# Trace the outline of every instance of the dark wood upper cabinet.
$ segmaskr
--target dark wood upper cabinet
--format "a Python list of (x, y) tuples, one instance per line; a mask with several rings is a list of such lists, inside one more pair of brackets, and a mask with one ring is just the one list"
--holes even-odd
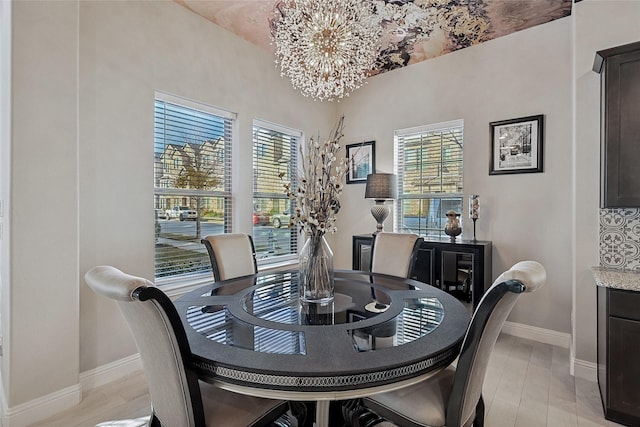
[(601, 167), (600, 206), (604, 208), (627, 207), (640, 207), (640, 42), (614, 47), (596, 52), (593, 70), (601, 74)]

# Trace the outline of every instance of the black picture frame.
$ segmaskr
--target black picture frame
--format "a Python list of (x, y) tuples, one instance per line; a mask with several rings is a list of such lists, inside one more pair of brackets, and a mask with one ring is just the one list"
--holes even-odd
[(491, 145), (489, 175), (524, 173), (538, 173), (544, 171), (543, 162), (544, 115), (534, 115), (514, 119), (490, 122), (490, 129)]
[(349, 169), (346, 179), (346, 184), (362, 183), (366, 183), (367, 177), (368, 174), (375, 173), (375, 141), (367, 141), (359, 143), (346, 145), (346, 156), (349, 160)]

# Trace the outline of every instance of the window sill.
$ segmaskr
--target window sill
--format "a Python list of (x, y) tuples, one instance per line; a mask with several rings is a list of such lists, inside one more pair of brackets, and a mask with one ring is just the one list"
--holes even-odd
[(204, 274), (192, 275), (187, 277), (162, 279), (156, 282), (156, 285), (171, 298), (176, 298), (191, 291), (214, 281), (211, 273)]
[[(171, 298), (177, 298), (193, 290), (210, 283), (213, 282), (213, 277), (211, 273), (204, 274), (192, 275), (187, 277), (162, 279), (155, 284)], [(282, 260), (281, 262), (258, 264), (258, 272), (267, 272), (275, 270), (279, 270), (293, 268), (298, 265), (298, 261), (296, 257), (295, 259)]]

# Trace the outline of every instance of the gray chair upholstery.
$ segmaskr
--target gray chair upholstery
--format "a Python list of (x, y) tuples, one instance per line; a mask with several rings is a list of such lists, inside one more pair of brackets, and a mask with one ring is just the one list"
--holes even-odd
[(283, 401), (258, 398), (229, 392), (198, 380), (184, 328), (173, 303), (162, 291), (145, 279), (128, 275), (111, 266), (97, 266), (85, 274), (86, 284), (98, 294), (116, 301), (131, 329), (139, 351), (149, 388), (152, 408), (150, 427), (202, 427), (218, 425), (233, 426), (251, 426), (266, 425), (288, 410), (287, 402)]
[[(372, 247), (371, 272), (386, 275), (405, 278), (410, 278), (417, 256), (417, 252), (423, 239), (415, 234), (406, 233), (378, 232), (374, 236)], [(376, 287), (372, 287), (371, 296), (375, 302), (374, 309), (381, 310), (385, 309), (390, 302), (386, 292), (377, 292)], [(370, 277), (372, 283), (385, 288), (397, 289), (398, 284), (398, 280), (390, 280), (383, 276), (378, 275)]]
[(201, 241), (205, 246), (209, 254), (213, 272), (214, 280), (219, 281), (255, 274), (257, 271), (257, 265), (253, 240), (250, 235), (239, 233), (227, 233), (229, 234), (209, 235), (204, 237)]
[(409, 278), (414, 266), (417, 252), (423, 239), (416, 234), (404, 233), (380, 232), (374, 236), (372, 249), (371, 272), (385, 274), (405, 278)]
[(398, 390), (368, 397), (362, 401), (365, 406), (379, 415), (401, 426), (458, 427), (474, 425), (480, 427), (484, 426), (484, 403), (482, 399), (482, 387), (489, 358), (504, 323), (519, 297), (524, 293), (532, 292), (544, 285), (546, 281), (546, 271), (542, 265), (534, 261), (524, 261), (516, 264), (509, 270), (500, 275), (481, 300), (468, 327), (456, 368), (451, 366), (426, 381)]

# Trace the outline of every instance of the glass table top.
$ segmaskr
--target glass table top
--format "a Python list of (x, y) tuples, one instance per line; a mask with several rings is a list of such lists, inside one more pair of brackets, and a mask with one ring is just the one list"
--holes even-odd
[[(424, 337), (436, 329), (444, 319), (443, 305), (437, 297), (403, 296), (402, 289), (392, 291), (377, 287), (374, 300), (371, 283), (363, 280), (347, 280), (337, 277), (334, 302), (325, 305), (301, 303), (299, 299), (297, 273), (290, 272), (285, 274), (261, 275), (251, 282), (231, 282), (228, 287), (216, 289), (201, 295), (201, 304), (190, 304), (186, 311), (186, 320), (195, 331), (213, 342), (263, 353), (295, 355), (307, 355), (307, 334), (320, 331), (319, 326), (336, 326), (335, 333), (347, 337), (356, 352), (367, 352), (389, 347), (401, 346)], [(377, 303), (378, 300), (390, 301), (390, 305)]]

